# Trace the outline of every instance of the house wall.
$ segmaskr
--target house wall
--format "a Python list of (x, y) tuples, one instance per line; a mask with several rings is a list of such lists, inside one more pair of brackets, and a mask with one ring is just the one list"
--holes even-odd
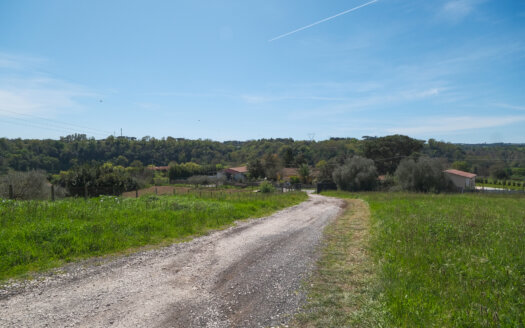
[(446, 176), (453, 182), (456, 187), (463, 189), (474, 189), (475, 187), (475, 178), (468, 178), (460, 176), (454, 174), (446, 173)]
[(242, 173), (237, 173), (233, 175), (233, 179), (238, 182), (241, 182), (245, 180), (246, 178), (246, 176)]

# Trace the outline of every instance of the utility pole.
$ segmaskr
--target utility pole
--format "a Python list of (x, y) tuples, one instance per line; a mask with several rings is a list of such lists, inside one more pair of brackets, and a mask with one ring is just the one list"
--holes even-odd
[(123, 136), (122, 132), (122, 128), (120, 128), (120, 133), (121, 131), (120, 136), (122, 137)]

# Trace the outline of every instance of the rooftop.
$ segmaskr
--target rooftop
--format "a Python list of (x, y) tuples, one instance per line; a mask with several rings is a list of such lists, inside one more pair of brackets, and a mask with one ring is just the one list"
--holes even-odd
[(447, 173), (464, 177), (469, 178), (473, 178), (477, 176), (476, 174), (462, 171), (454, 169), (448, 169), (450, 170), (446, 170), (443, 172)]

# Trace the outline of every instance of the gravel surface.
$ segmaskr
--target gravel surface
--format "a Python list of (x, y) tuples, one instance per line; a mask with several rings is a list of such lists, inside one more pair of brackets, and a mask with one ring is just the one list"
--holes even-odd
[(265, 327), (286, 323), (291, 315), (299, 308), (305, 297), (301, 289), (301, 282), (311, 272), (317, 257), (316, 249), (321, 239), (323, 227), (340, 214), (343, 204), (341, 200), (310, 194), (310, 199), (302, 204), (283, 210), (265, 218), (239, 222), (236, 226), (201, 237), (188, 242), (111, 259), (95, 259), (66, 266), (58, 273), (46, 274), (37, 279), (20, 283), (14, 282), (0, 288), (0, 327), (200, 327)]

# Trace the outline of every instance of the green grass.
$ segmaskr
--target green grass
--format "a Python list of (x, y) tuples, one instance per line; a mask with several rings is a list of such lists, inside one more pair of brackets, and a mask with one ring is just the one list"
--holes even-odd
[(361, 197), (370, 204), (372, 223), (370, 246), (372, 258), (377, 265), (379, 299), (382, 304), (385, 322), (394, 327), (525, 327), (525, 197), (513, 195), (441, 195), (394, 193), (374, 193), (356, 194), (331, 192), (325, 194), (346, 198)]
[(108, 254), (146, 245), (165, 243), (190, 236), (201, 235), (212, 229), (221, 228), (231, 224), (234, 220), (263, 216), (285, 207), (297, 204), (307, 198), (306, 193), (292, 193), (264, 195), (252, 193), (214, 194), (212, 198), (204, 194), (200, 197), (196, 194), (169, 196), (146, 196), (136, 199), (125, 199), (113, 197), (102, 197), (90, 199), (68, 199), (54, 202), (42, 201), (18, 201), (0, 200), (0, 280), (31, 272), (58, 266), (70, 261), (83, 258)]

